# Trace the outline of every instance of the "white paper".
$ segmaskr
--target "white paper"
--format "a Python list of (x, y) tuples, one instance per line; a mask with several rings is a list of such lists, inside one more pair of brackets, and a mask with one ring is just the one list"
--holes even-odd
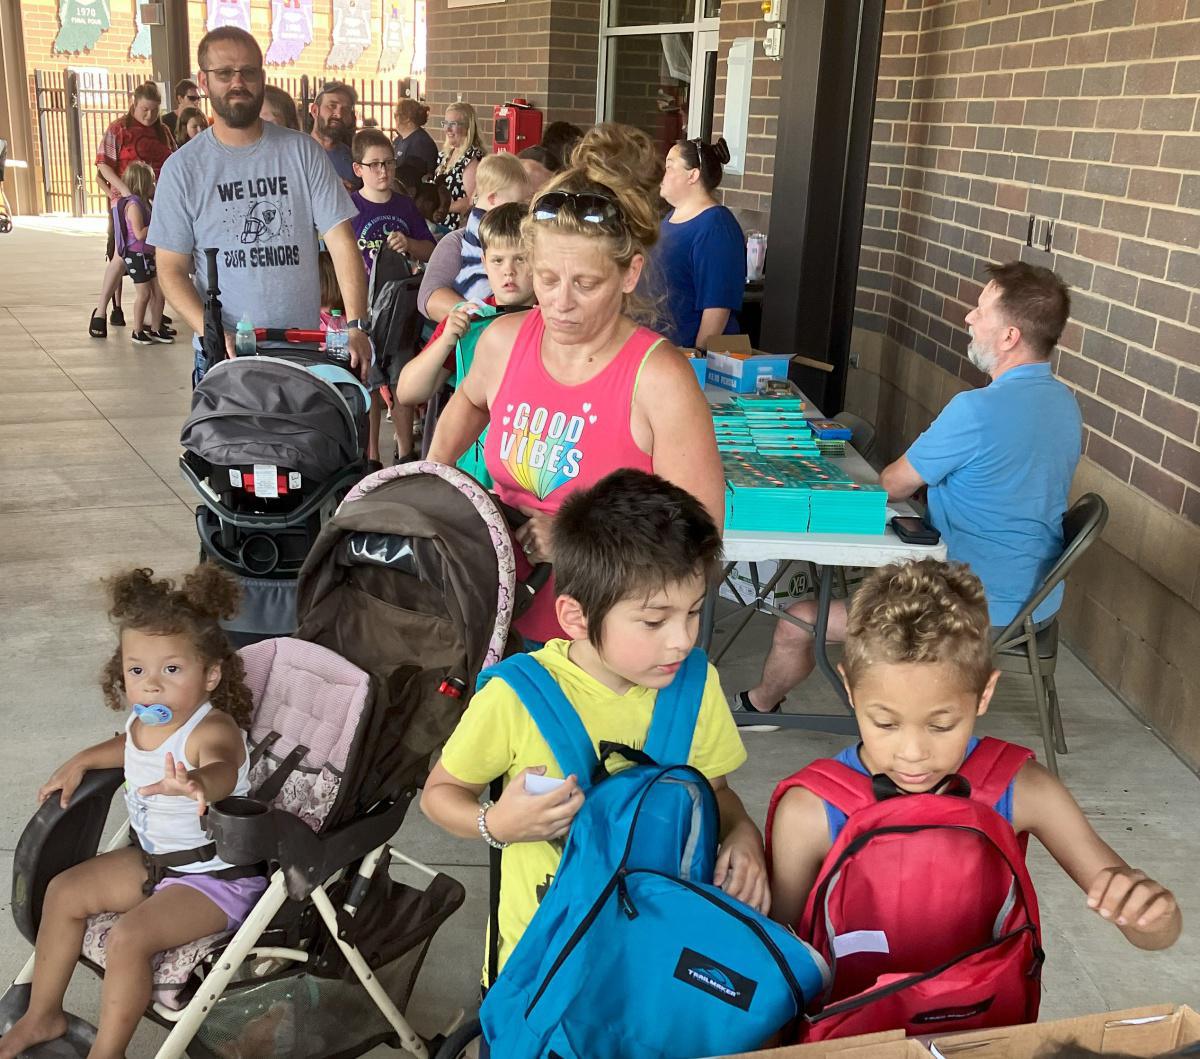
[(835, 956), (839, 958), (858, 953), (875, 953), (888, 954), (890, 950), (886, 935), (883, 931), (859, 930), (835, 936), (833, 940), (833, 948)]
[(289, 472), (288, 481), (288, 486), (290, 490), (296, 490), (301, 488), (302, 480), (301, 473), (292, 471), (294, 472)]
[(239, 489), (242, 485), (242, 479), (241, 472), (235, 468), (229, 468), (228, 473), (231, 486)]
[(565, 781), (564, 779), (544, 776), (527, 772), (524, 783), (527, 793), (538, 795), (549, 793), (562, 785)]
[(264, 465), (254, 464), (253, 469), (254, 493), (261, 498), (274, 498), (279, 496), (278, 490), (277, 469), (274, 465)]

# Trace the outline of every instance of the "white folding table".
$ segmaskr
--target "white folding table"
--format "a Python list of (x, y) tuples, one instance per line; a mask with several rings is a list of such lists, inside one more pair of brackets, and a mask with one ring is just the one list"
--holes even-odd
[[(827, 656), (826, 637), (835, 568), (842, 567), (877, 567), (913, 559), (946, 558), (946, 544), (916, 545), (900, 541), (889, 524), (882, 535), (789, 532), (784, 525), (773, 531), (724, 530), (724, 580), (738, 562), (756, 563), (774, 559), (780, 563), (772, 579), (760, 585), (755, 581), (755, 598), (744, 602), (734, 613), (724, 616), (721, 622), (739, 622), (714, 658), (715, 662), (725, 653), (755, 613), (766, 613), (813, 631), (815, 662), (848, 709), (845, 715), (777, 713), (763, 715), (760, 723), (816, 731), (851, 733), (858, 731), (841, 681)], [(819, 568), (816, 624), (811, 627), (769, 602), (772, 591), (794, 561), (811, 562)], [(878, 473), (847, 443), (845, 456), (831, 461), (861, 484), (878, 484)], [(701, 645), (709, 649), (713, 634), (719, 584), (711, 587), (706, 599), (701, 632)], [(917, 513), (908, 502), (888, 501), (889, 513), (908, 515)], [(724, 402), (734, 396), (727, 391), (707, 387), (706, 395), (712, 403)], [(814, 416), (822, 415), (806, 397), (805, 408)]]

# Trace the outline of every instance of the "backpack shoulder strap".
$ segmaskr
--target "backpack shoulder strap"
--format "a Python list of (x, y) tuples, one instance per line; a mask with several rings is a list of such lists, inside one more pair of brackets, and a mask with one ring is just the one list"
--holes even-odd
[(802, 786), (849, 816), (876, 803), (876, 797), (871, 778), (834, 759), (818, 759), (779, 785)]
[(770, 798), (764, 831), (769, 863), (774, 816), (780, 801), (789, 790), (799, 787), (805, 788), (849, 817), (855, 812), (874, 804), (876, 800), (871, 778), (833, 759), (819, 759), (778, 783)]
[(694, 648), (685, 659), (674, 680), (656, 695), (651, 721), (645, 745), (645, 753), (656, 762), (663, 765), (686, 764), (689, 758), (707, 678), (708, 662), (705, 652), (699, 648)]
[(547, 669), (529, 654), (516, 654), (481, 672), (476, 689), (482, 688), (490, 679), (498, 678), (508, 684), (516, 694), (549, 746), (564, 775), (575, 774), (580, 787), (586, 790), (599, 763), (589, 734), (575, 710)]
[(1026, 762), (1035, 758), (1034, 752), (1027, 748), (990, 737), (984, 737), (959, 769), (959, 774), (970, 782), (972, 799), (993, 807), (1000, 799), (1009, 785)]

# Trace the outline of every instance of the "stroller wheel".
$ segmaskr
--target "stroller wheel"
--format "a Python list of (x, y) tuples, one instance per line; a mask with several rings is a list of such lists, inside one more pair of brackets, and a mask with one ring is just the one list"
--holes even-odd
[(477, 1017), (466, 1022), (446, 1037), (434, 1055), (434, 1059), (474, 1059), (478, 1053), (476, 1048), (469, 1047), (474, 1043), (482, 1040), (481, 1025)]
[(0, 234), (6, 234), (12, 231), (13, 225), (10, 217), (5, 214), (0, 214)]

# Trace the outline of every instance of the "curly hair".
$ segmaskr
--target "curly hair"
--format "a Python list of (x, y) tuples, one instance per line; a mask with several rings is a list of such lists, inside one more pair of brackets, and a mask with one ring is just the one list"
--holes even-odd
[(983, 583), (965, 564), (928, 559), (881, 567), (864, 580), (849, 609), (843, 666), (851, 688), (874, 663), (945, 663), (954, 666), (964, 683), (981, 694), (993, 671), (989, 617)]
[[(244, 664), (218, 623), (220, 619), (230, 619), (237, 613), (241, 592), (234, 578), (213, 564), (202, 564), (184, 577), (181, 588), (170, 578), (155, 579), (151, 568), (134, 568), (106, 581), (110, 599), (109, 616), (120, 632), (131, 630), (157, 635), (186, 635), (205, 666), (221, 665), (221, 679), (209, 698), (214, 707), (231, 716), (240, 727), (248, 729), (252, 712), (252, 696), (245, 682)], [(119, 646), (102, 671), (101, 685), (106, 703), (112, 710), (123, 711), (123, 665)]]

